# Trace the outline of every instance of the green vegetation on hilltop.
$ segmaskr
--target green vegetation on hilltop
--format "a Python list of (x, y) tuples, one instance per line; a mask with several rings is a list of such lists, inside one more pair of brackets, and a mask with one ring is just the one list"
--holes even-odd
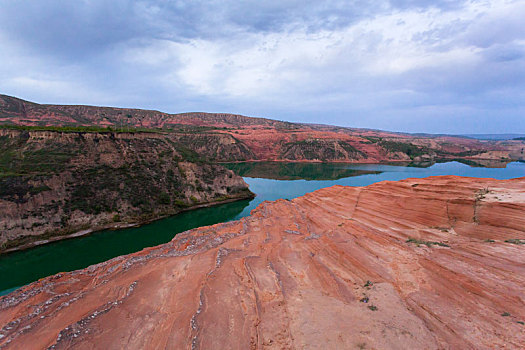
[(160, 133), (167, 131), (160, 129), (155, 129), (124, 127), (112, 127), (90, 126), (32, 126), (24, 125), (4, 124), (0, 124), (0, 129), (6, 129), (28, 131), (43, 131), (66, 132), (84, 132), (107, 133), (122, 133), (137, 132)]
[(28, 131), (43, 131), (66, 132), (78, 132), (111, 133), (185, 133), (190, 134), (211, 132), (219, 130), (229, 130), (225, 127), (221, 128), (206, 126), (201, 126), (181, 124), (168, 124), (162, 128), (152, 128), (129, 126), (124, 123), (124, 124), (116, 126), (109, 126), (105, 127), (101, 126), (84, 126), (80, 125), (62, 126), (30, 125), (0, 124), (0, 129), (4, 129)]
[(35, 175), (47, 175), (57, 173), (64, 170), (72, 158), (78, 156), (84, 152), (82, 148), (78, 143), (58, 144), (46, 141), (44, 147), (36, 147), (33, 145), (26, 147), (28, 138), (23, 136), (19, 138), (10, 138), (6, 136), (0, 136), (0, 177), (34, 174)]

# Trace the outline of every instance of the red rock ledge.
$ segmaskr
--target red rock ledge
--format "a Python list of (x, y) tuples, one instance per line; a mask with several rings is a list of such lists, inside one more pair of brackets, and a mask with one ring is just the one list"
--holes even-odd
[(99, 349), (259, 349), (263, 348), (334, 349), (522, 349), (525, 343), (525, 262), (525, 237), (525, 178), (504, 181), (447, 176), (379, 183), (359, 188), (335, 186), (317, 191), (291, 201), (264, 202), (248, 217), (239, 221), (200, 228), (179, 234), (169, 243), (69, 273), (63, 273), (40, 280), (0, 299), (0, 348), (27, 349), (53, 348)]

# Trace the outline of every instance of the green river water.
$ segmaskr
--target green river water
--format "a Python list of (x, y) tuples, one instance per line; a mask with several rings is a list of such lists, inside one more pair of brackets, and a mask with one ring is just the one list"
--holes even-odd
[(438, 163), (428, 167), (412, 167), (372, 164), (363, 165), (349, 164), (332, 164), (268, 163), (244, 163), (227, 165), (245, 178), (251, 189), (257, 196), (252, 200), (245, 200), (187, 212), (142, 226), (114, 231), (110, 230), (102, 231), (87, 236), (60, 241), (27, 250), (0, 255), (0, 296), (21, 286), (58, 272), (75, 270), (116, 257), (170, 241), (176, 234), (197, 227), (238, 219), (247, 215), (264, 200), (275, 200), (281, 198), (291, 199), (318, 189), (334, 185), (363, 186), (386, 180), (399, 180), (412, 177), (419, 178), (438, 175), (455, 175), (507, 179), (525, 176), (525, 163), (513, 162), (501, 168), (490, 168), (472, 167), (455, 162)]

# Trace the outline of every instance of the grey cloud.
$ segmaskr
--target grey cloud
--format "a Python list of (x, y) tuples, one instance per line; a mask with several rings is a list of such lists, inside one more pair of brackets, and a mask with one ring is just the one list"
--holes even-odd
[(508, 45), (501, 44), (497, 44), (492, 46), (488, 49), (484, 51), (483, 55), (486, 60), (491, 62), (498, 63), (503, 62), (522, 61), (525, 57), (525, 45), (508, 44)]
[(448, 10), (460, 8), (464, 3), (464, 1), (446, 0), (391, 0), (390, 5), (394, 8), (398, 9), (421, 8), (427, 8), (432, 7), (439, 8), (443, 10)]
[(8, 34), (11, 40), (24, 44), (37, 51), (55, 55), (63, 55), (75, 58), (96, 53), (107, 48), (116, 43), (135, 37), (145, 30), (135, 14), (133, 7), (129, 5), (127, 1), (112, 1), (110, 6), (104, 6), (101, 2), (53, 1), (23, 1), (19, 2), (5, 1), (1, 3), (2, 11), (0, 11), (0, 30)]
[[(487, 13), (474, 20), (458, 19), (415, 34), (410, 40), (413, 45), (425, 51), (422, 56), (468, 48), (475, 50), (475, 60), (437, 62), (404, 70), (373, 74), (362, 67), (369, 59), (381, 58), (387, 45), (395, 45), (373, 30), (359, 34), (350, 44), (341, 45), (336, 56), (326, 63), (305, 56), (305, 60), (284, 58), (279, 65), (271, 60), (260, 65), (274, 65), (278, 85), (256, 96), (230, 95), (219, 84), (233, 73), (244, 73), (244, 61), (233, 65), (227, 60), (212, 62), (219, 92), (208, 94), (193, 90), (176, 74), (183, 64), (176, 52), (170, 52), (172, 43), (184, 45), (194, 39), (217, 44), (235, 55), (250, 49), (251, 41), (269, 34), (279, 37), (292, 33), (342, 32), (363, 20), (371, 20), (382, 15), (399, 13), (403, 23), (403, 11), (433, 8), (440, 12), (459, 11), (468, 4), (464, 1), (397, 0), (347, 1), (330, 0), (244, 1), (223, 0), (167, 1), (114, 1), (0, 0), (0, 88), (2, 93), (10, 93), (39, 102), (101, 104), (159, 109), (169, 112), (194, 111), (219, 111), (294, 120), (409, 131), (464, 132), (480, 127), (476, 115), (488, 131), (514, 126), (525, 131), (523, 113), (525, 109), (525, 28), (520, 21), (525, 14), (525, 5), (509, 14)], [(134, 59), (145, 51), (153, 61)], [(279, 79), (289, 73), (297, 79)], [(498, 123), (491, 122), (490, 117), (499, 119)]]
[(49, 0), (42, 1), (24, 0), (18, 1), (0, 0), (0, 30), (6, 33), (15, 40), (41, 51), (81, 59), (81, 55), (88, 55), (128, 40), (144, 38), (179, 40), (194, 38), (211, 38), (234, 35), (243, 30), (255, 32), (263, 31), (278, 32), (292, 26), (301, 26), (313, 31), (323, 29), (330, 30), (346, 26), (360, 19), (395, 9), (450, 6), (451, 1), (385, 1), (379, 0), (358, 2), (334, 0), (322, 1), (309, 0), (265, 1), (252, 0), (240, 2), (231, 0), (219, 1), (168, 1), (158, 0), (154, 1), (98, 0), (71, 1)]

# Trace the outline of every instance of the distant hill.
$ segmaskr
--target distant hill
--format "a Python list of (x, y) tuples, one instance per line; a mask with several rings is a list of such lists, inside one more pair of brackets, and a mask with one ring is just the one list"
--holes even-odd
[(504, 140), (521, 139), (525, 139), (525, 134), (519, 134), (508, 133), (504, 134), (471, 134), (457, 135), (461, 137), (466, 137), (475, 139), (484, 140)]
[(61, 105), (39, 104), (23, 100), (18, 98), (0, 94), (0, 123), (6, 122), (23, 125), (58, 126), (120, 126), (130, 126), (146, 128), (172, 128), (181, 125), (224, 127), (234, 127), (252, 125), (282, 127), (291, 123), (261, 118), (256, 118), (233, 114), (193, 112), (188, 113), (170, 114), (152, 110), (76, 105)]
[[(153, 110), (75, 105), (60, 105), (40, 104), (5, 95), (0, 95), (0, 127), (19, 127), (37, 129), (49, 129), (49, 131), (150, 132), (177, 134), (176, 138), (205, 159), (217, 162), (240, 161), (313, 161), (373, 163), (394, 161), (425, 162), (440, 159), (467, 159), (474, 162), (481, 160), (500, 160), (523, 159), (522, 145), (497, 143), (496, 139), (507, 139), (525, 135), (501, 135), (490, 142), (482, 142), (477, 139), (490, 139), (488, 135), (469, 135), (461, 136), (401, 133), (316, 124), (297, 123), (225, 113), (206, 113), (198, 112), (171, 114)], [(238, 151), (229, 154), (220, 142), (233, 143)], [(227, 136), (218, 143), (217, 135)]]

